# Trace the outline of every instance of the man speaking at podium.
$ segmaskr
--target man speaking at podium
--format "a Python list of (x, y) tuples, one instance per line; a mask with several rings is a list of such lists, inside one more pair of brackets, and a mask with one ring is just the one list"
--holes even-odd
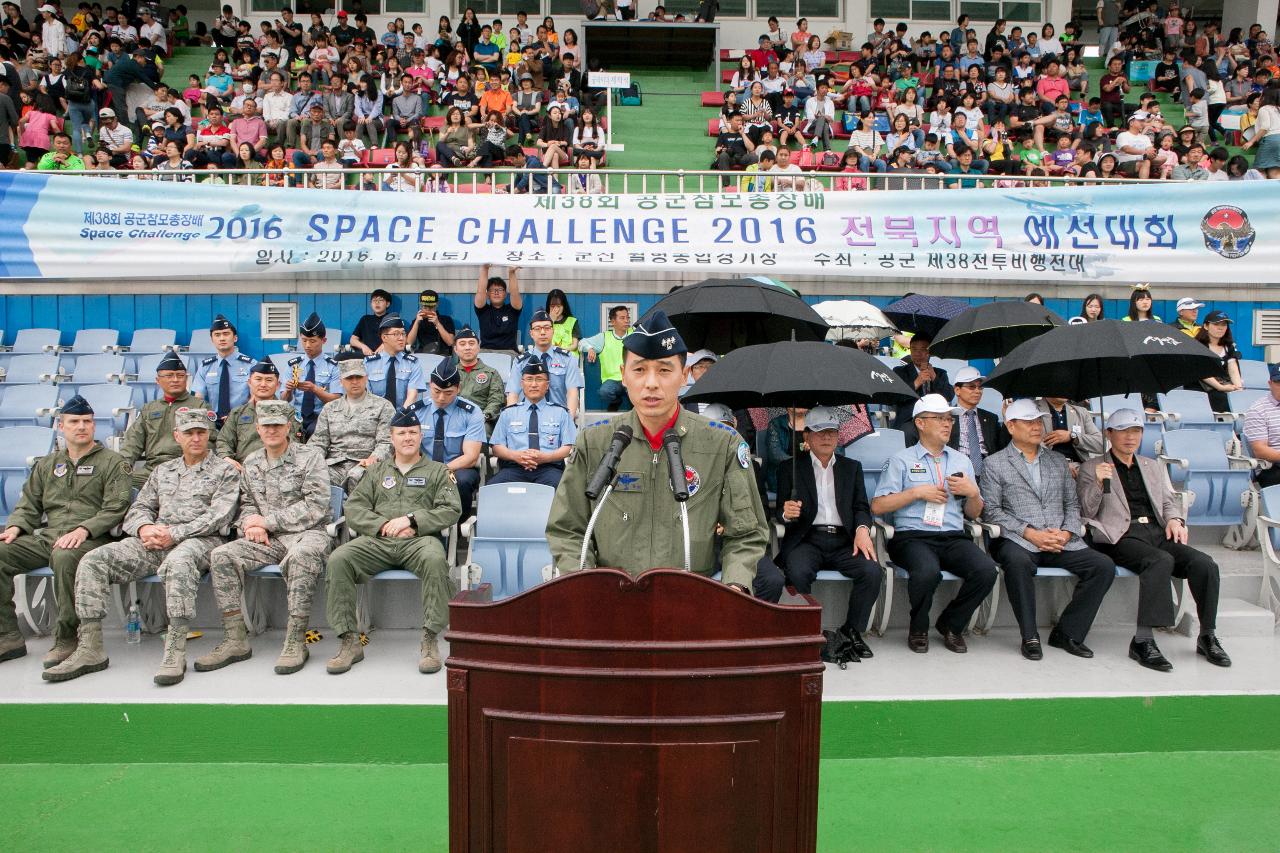
[[(715, 573), (715, 536), (718, 524), (723, 530), (720, 559), (723, 582), (750, 596), (757, 565), (767, 548), (768, 536), (748, 446), (734, 430), (680, 407), (678, 393), (685, 383), (686, 344), (663, 312), (656, 311), (645, 317), (623, 341), (622, 381), (634, 409), (585, 428), (578, 437), (555, 496), (546, 530), (548, 544), (560, 573), (586, 568), (617, 567), (636, 574), (654, 567), (686, 567), (705, 576)], [(583, 544), (594, 512), (597, 516), (585, 550)], [(681, 502), (688, 511), (687, 544)]]

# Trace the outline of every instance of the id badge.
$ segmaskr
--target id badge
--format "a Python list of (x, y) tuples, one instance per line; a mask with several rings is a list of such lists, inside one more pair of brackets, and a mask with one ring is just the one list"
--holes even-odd
[(946, 503), (940, 503), (926, 502), (925, 509), (922, 520), (925, 525), (933, 527), (942, 527), (946, 512)]

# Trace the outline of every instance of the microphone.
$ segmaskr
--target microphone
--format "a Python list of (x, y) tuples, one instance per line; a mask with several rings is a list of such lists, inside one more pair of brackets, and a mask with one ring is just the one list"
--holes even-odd
[(680, 448), (680, 437), (674, 430), (670, 430), (664, 435), (663, 445), (667, 460), (671, 485), (675, 499), (682, 503), (688, 500), (690, 495)]
[(595, 500), (605, 488), (614, 478), (621, 455), (633, 439), (633, 432), (629, 425), (622, 425), (615, 431), (607, 451), (594, 473), (585, 490), (585, 495), (591, 500)]

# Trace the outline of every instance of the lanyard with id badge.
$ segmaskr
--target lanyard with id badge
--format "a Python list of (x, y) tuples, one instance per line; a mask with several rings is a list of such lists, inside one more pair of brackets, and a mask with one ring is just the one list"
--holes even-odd
[[(948, 502), (936, 503), (926, 501), (922, 521), (927, 526), (940, 528), (943, 526)], [(941, 463), (937, 457), (930, 457), (936, 473), (938, 487), (946, 491), (946, 484)]]

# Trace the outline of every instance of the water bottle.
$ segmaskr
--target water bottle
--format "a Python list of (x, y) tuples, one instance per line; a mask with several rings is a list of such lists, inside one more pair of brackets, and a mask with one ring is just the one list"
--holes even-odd
[(141, 621), (140, 614), (136, 603), (132, 603), (127, 614), (126, 629), (127, 636), (126, 640), (128, 644), (140, 644), (142, 638)]

